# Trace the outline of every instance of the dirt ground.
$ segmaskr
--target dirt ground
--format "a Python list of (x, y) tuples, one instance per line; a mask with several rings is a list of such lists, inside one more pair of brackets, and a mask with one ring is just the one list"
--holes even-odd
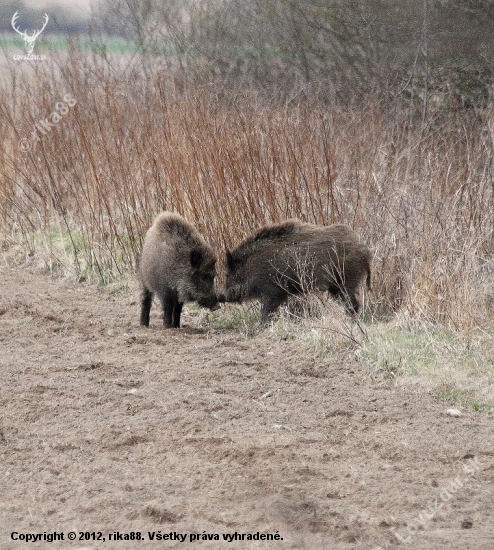
[[(387, 383), (376, 383), (357, 361), (346, 363), (337, 357), (318, 358), (296, 343), (278, 340), (269, 329), (254, 338), (213, 325), (197, 309), (184, 310), (183, 329), (162, 330), (158, 308), (153, 306), (150, 329), (139, 327), (138, 285), (113, 295), (83, 283), (30, 273), (26, 269), (3, 267), (0, 272), (0, 549), (130, 549), (179, 548), (185, 545), (207, 548), (364, 549), (494, 549), (494, 436), (491, 417), (469, 412), (457, 419), (446, 415), (447, 405), (416, 387), (395, 387)], [(63, 542), (12, 540), (28, 534), (65, 533)], [(276, 534), (283, 540), (223, 540), (223, 535)], [(94, 534), (100, 541), (68, 541), (69, 532)], [(186, 535), (185, 541), (150, 539), (149, 533)], [(115, 531), (134, 540), (108, 540)], [(135, 541), (137, 531), (143, 540)]]

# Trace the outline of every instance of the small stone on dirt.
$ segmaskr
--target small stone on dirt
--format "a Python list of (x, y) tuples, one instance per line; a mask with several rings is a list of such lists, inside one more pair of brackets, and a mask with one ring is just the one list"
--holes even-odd
[(448, 416), (454, 417), (458, 417), (462, 416), (462, 414), (460, 410), (452, 408), (451, 408), (446, 411), (446, 412)]

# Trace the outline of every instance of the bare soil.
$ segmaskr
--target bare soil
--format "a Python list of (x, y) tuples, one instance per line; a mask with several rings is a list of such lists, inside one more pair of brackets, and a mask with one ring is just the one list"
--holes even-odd
[[(356, 360), (342, 359), (341, 354), (320, 358), (293, 342), (278, 340), (270, 330), (250, 339), (237, 331), (214, 326), (199, 310), (185, 309), (182, 329), (163, 330), (157, 305), (153, 307), (150, 329), (139, 327), (138, 285), (114, 295), (86, 284), (34, 274), (24, 269), (3, 267), (0, 274), (0, 549), (73, 549), (176, 548), (193, 545), (205, 548), (444, 549), (494, 549), (494, 437), (491, 417), (467, 412), (457, 419), (446, 415), (447, 405), (420, 388), (376, 382)], [(28, 543), (10, 539), (12, 533), (65, 532), (65, 541)], [(279, 533), (283, 540), (223, 542), (223, 534), (232, 533)], [(101, 532), (106, 541), (67, 541), (68, 532)], [(149, 540), (148, 532), (188, 534), (185, 542)], [(144, 541), (109, 541), (112, 532), (141, 532)], [(190, 540), (189, 533), (219, 535), (220, 541)]]

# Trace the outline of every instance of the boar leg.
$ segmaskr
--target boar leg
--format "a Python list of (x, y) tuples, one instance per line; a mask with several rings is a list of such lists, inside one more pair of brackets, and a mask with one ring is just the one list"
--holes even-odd
[(175, 328), (174, 319), (174, 311), (179, 303), (177, 294), (170, 289), (166, 288), (164, 293), (162, 297), (163, 315), (163, 323), (165, 328)]
[(150, 311), (152, 303), (153, 293), (143, 286), (141, 297), (141, 313), (140, 324), (143, 326), (149, 326), (150, 316)]
[(344, 288), (341, 286), (339, 287), (331, 285), (328, 289), (329, 292), (333, 297), (338, 298), (342, 301), (346, 311), (349, 315), (353, 316), (359, 313), (360, 305), (355, 292), (355, 291), (350, 289)]
[(180, 328), (180, 319), (183, 306), (183, 303), (177, 302), (179, 303), (176, 303), (174, 308), (173, 311), (173, 319), (172, 317), (173, 324), (173, 328)]
[(230, 288), (225, 292), (227, 293), (222, 293), (218, 294), (217, 299), (218, 303), (235, 302), (241, 302), (241, 293), (238, 288), (234, 287), (235, 288)]
[(360, 305), (355, 293), (355, 292), (352, 291), (345, 294), (344, 299), (345, 308), (348, 313), (353, 316), (358, 314), (360, 307)]
[(262, 300), (261, 319), (262, 324), (268, 324), (272, 315), (274, 314), (283, 301), (284, 297), (274, 296), (269, 296), (271, 297), (266, 297)]

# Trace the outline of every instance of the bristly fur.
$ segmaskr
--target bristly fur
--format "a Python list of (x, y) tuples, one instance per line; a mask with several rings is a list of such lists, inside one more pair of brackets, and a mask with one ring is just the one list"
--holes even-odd
[(342, 300), (348, 312), (353, 315), (358, 313), (360, 306), (358, 297), (360, 285), (365, 278), (369, 289), (371, 282), (371, 254), (368, 248), (359, 242), (349, 226), (342, 224), (327, 226), (310, 225), (294, 219), (281, 223), (261, 228), (232, 251), (226, 251), (227, 271), (225, 292), (220, 295), (219, 301), (236, 302), (252, 299), (260, 299), (262, 306), (262, 316), (264, 323), (290, 295), (299, 295), (313, 290), (328, 291), (334, 296)]
[[(284, 238), (295, 233), (302, 226), (302, 222), (296, 219), (291, 219), (284, 222), (267, 226), (258, 230), (251, 238), (252, 241), (260, 241), (266, 239), (273, 240), (279, 238)], [(244, 243), (245, 244), (249, 243), (249, 239), (247, 239)]]
[(179, 327), (183, 302), (196, 301), (204, 307), (216, 308), (217, 299), (214, 289), (214, 281), (216, 258), (215, 252), (193, 225), (176, 213), (164, 212), (158, 215), (145, 236), (140, 262), (140, 275), (143, 290), (141, 300), (141, 325), (148, 326), (153, 294), (157, 295), (162, 304), (164, 312), (163, 320), (165, 327)]
[(201, 241), (202, 238), (195, 228), (188, 222), (178, 214), (169, 212), (163, 212), (156, 217), (153, 225), (154, 225), (162, 238), (166, 238), (168, 236), (175, 235), (189, 242), (198, 241), (198, 235)]
[(284, 222), (267, 226), (257, 230), (254, 234), (243, 241), (231, 254), (231, 259), (232, 265), (241, 262), (243, 258), (251, 254), (257, 248), (262, 247), (268, 243), (273, 243), (279, 240), (285, 240), (299, 232), (301, 227), (305, 224), (299, 220), (295, 219), (291, 219)]

